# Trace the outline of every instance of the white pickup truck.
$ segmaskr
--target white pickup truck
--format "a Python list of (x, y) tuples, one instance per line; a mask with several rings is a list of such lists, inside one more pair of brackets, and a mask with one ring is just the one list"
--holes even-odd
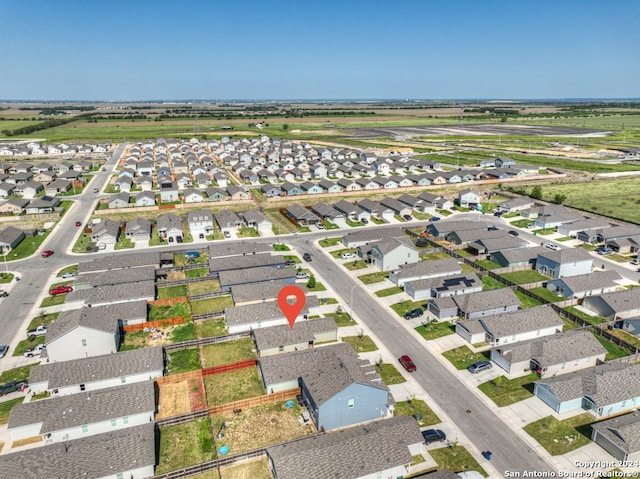
[(40, 344), (34, 347), (35, 348), (26, 349), (23, 354), (26, 357), (30, 357), (39, 356), (45, 348), (45, 344)]
[(34, 329), (30, 330), (26, 333), (28, 337), (35, 336), (41, 336), (46, 334), (47, 332), (47, 326), (45, 325), (41, 325)]

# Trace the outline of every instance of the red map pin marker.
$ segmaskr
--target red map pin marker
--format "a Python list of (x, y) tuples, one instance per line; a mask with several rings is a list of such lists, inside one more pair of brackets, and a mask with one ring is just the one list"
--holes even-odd
[[(278, 294), (278, 305), (288, 321), (291, 329), (293, 329), (294, 324), (299, 314), (305, 306), (306, 298), (305, 292), (300, 287), (293, 285), (288, 285), (283, 287)], [(290, 296), (295, 296), (296, 301), (293, 303), (288, 302), (287, 299)]]

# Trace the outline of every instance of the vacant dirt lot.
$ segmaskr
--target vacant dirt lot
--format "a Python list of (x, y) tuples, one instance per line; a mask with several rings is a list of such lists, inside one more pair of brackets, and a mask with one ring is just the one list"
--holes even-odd
[(159, 385), (158, 413), (155, 419), (160, 419), (186, 413), (191, 411), (191, 404), (188, 380), (179, 382)]

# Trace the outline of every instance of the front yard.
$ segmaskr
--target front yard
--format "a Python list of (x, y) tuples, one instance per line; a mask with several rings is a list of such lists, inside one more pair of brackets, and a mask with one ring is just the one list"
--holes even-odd
[(384, 297), (393, 295), (398, 294), (403, 292), (403, 289), (399, 287), (395, 286), (381, 290), (375, 292), (376, 296), (380, 297)]
[(406, 300), (401, 302), (396, 303), (390, 306), (393, 311), (397, 314), (402, 317), (408, 312), (414, 309), (420, 308), (424, 310), (426, 308), (426, 304), (425, 300), (417, 301)]
[(477, 471), (487, 478), (488, 475), (473, 457), (464, 447), (457, 445), (451, 445), (453, 446), (430, 450), (429, 453), (438, 465), (438, 469), (444, 469), (454, 471)]
[(414, 329), (426, 340), (430, 340), (435, 339), (449, 335), (455, 333), (455, 326), (449, 322), (445, 321), (446, 322), (430, 322), (417, 327)]
[(358, 280), (359, 279), (365, 284), (371, 284), (383, 281), (389, 277), (389, 272), (374, 272), (376, 273), (371, 273), (358, 276)]
[(485, 355), (471, 351), (467, 346), (462, 346), (460, 347), (446, 351), (441, 354), (447, 359), (459, 370), (467, 369), (471, 365), (479, 361), (487, 360), (488, 359)]
[(412, 399), (410, 400), (397, 402), (394, 406), (394, 416), (407, 416), (416, 418), (420, 427), (430, 426), (441, 422), (440, 418), (439, 418), (423, 400), (417, 399)]
[(325, 314), (325, 317), (331, 317), (335, 320), (337, 327), (342, 327), (353, 326), (357, 324), (355, 320), (353, 320), (349, 314), (345, 312), (341, 311), (342, 312), (329, 313)]
[(365, 335), (359, 335), (357, 336), (347, 336), (342, 338), (342, 341), (351, 344), (357, 353), (374, 351), (379, 350), (377, 346), (369, 336)]
[(560, 421), (552, 416), (546, 417), (524, 427), (524, 430), (549, 452), (552, 456), (563, 455), (590, 443), (591, 431), (590, 425), (595, 421), (593, 416), (589, 413), (585, 413)]
[(377, 364), (376, 363), (375, 368), (378, 373), (381, 376), (384, 383), (388, 385), (399, 384), (406, 382), (406, 380), (398, 370), (396, 367), (391, 364), (385, 363)]
[(483, 393), (493, 400), (496, 405), (500, 407), (507, 406), (525, 399), (527, 399), (533, 395), (533, 381), (538, 380), (539, 376), (535, 373), (510, 380), (504, 376), (500, 376), (492, 380), (486, 382), (478, 386)]

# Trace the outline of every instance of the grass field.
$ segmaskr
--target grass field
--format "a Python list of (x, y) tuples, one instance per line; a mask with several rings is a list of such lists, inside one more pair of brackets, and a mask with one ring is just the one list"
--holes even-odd
[(579, 448), (591, 442), (591, 429), (590, 424), (594, 422), (594, 417), (588, 413), (585, 413), (560, 421), (551, 416), (546, 417), (524, 427), (524, 430), (537, 441), (552, 455), (562, 455)]
[(483, 291), (505, 288), (506, 286), (507, 285), (493, 278), (488, 275), (481, 276), (481, 280), (483, 284)]
[(359, 279), (365, 284), (371, 284), (383, 281), (388, 278), (389, 274), (388, 272), (376, 272), (374, 273), (370, 273), (358, 276), (358, 280)]
[(170, 360), (169, 367), (171, 374), (177, 374), (189, 371), (200, 369), (200, 357), (198, 349), (184, 349), (171, 352), (168, 356)]
[(403, 292), (403, 289), (399, 287), (395, 286), (381, 290), (375, 292), (376, 296), (380, 297), (384, 297), (393, 295), (398, 294)]
[(221, 296), (202, 300), (191, 301), (191, 305), (192, 315), (218, 312), (222, 311), (226, 308), (233, 306), (233, 302), (230, 296)]
[(510, 273), (506, 273), (499, 275), (502, 277), (514, 283), (521, 285), (521, 284), (534, 283), (548, 280), (549, 277), (538, 272), (534, 270), (524, 270)]
[(489, 476), (473, 457), (464, 447), (457, 445), (453, 445), (450, 447), (446, 447), (430, 450), (429, 453), (437, 463), (439, 469), (444, 469), (452, 471), (476, 471), (486, 477)]
[(199, 338), (222, 336), (227, 334), (226, 324), (223, 320), (212, 319), (208, 320), (199, 321), (195, 322), (196, 336)]

